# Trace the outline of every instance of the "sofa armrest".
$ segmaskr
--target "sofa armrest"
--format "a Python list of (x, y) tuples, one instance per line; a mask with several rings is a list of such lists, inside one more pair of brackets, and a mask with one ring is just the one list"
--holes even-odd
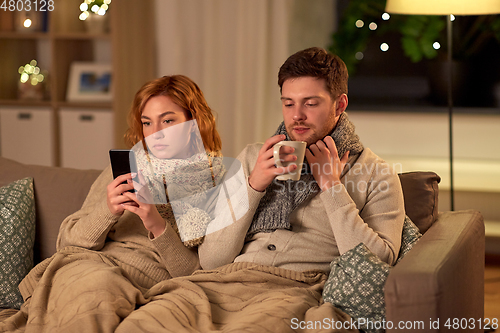
[[(396, 327), (399, 322), (419, 322), (425, 332), (438, 332), (448, 330), (445, 325), (447, 320), (467, 318), (475, 323), (475, 329), (467, 329), (468, 332), (480, 332), (484, 310), (484, 270), (485, 236), (483, 216), (477, 211), (461, 211), (440, 213), (437, 219), (400, 263), (391, 269), (385, 285), (386, 318)], [(436, 327), (431, 327), (432, 320)], [(439, 326), (434, 322), (439, 320)]]

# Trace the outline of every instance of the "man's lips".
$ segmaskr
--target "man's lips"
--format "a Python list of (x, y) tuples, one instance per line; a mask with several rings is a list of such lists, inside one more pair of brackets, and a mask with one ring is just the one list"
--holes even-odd
[(310, 129), (306, 127), (295, 127), (294, 126), (293, 131), (299, 134), (302, 134), (308, 131)]

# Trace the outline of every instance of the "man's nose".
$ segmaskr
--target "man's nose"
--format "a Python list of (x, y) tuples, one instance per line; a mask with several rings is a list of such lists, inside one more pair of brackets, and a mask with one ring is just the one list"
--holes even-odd
[(302, 121), (306, 119), (307, 118), (306, 115), (304, 108), (302, 106), (298, 106), (294, 109), (293, 116), (293, 120), (296, 121)]

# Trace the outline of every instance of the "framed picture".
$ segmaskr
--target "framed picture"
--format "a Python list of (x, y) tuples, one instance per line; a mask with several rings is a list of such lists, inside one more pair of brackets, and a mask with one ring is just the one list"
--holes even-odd
[(71, 64), (67, 93), (66, 97), (68, 101), (75, 101), (100, 102), (111, 101), (113, 97), (112, 84), (112, 71), (111, 64), (84, 62), (75, 62)]

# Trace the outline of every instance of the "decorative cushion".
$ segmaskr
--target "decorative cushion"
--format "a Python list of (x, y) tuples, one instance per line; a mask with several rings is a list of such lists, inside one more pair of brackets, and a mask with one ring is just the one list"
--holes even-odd
[[(391, 267), (376, 256), (362, 243), (333, 260), (330, 266), (331, 270), (323, 290), (323, 300), (329, 302), (349, 315), (359, 323), (357, 327), (365, 332), (383, 332), (382, 324), (385, 319), (385, 305), (384, 286)], [(415, 225), (407, 215), (403, 225), (402, 242), (398, 258), (396, 263), (400, 261), (411, 249), (421, 236)]]
[(33, 249), (35, 234), (35, 210), (33, 184), (33, 178), (25, 178), (0, 188), (0, 307), (19, 309), (23, 302), (22, 297), (18, 289), (18, 285), (25, 276), (33, 267)]
[(404, 256), (412, 249), (414, 245), (423, 235), (419, 232), (419, 229), (412, 221), (407, 215), (403, 225), (402, 237), (402, 241), (399, 254), (397, 259), (396, 264), (403, 259)]
[(409, 172), (400, 174), (399, 176), (403, 191), (405, 209), (406, 213), (419, 229), (422, 234), (426, 232), (436, 219), (438, 214), (438, 196), (439, 192), (438, 185), (441, 179), (435, 172)]
[[(37, 229), (35, 239), (34, 254), (35, 264), (49, 257), (56, 252), (56, 242), (61, 222), (67, 217), (80, 209), (84, 200), (86, 197), (92, 184), (102, 171), (96, 170), (82, 170), (76, 169), (23, 164), (0, 156), (0, 169), (2, 172), (0, 178), (0, 187), (8, 184), (16, 180), (22, 179), (26, 177), (32, 177), (34, 180), (35, 202), (36, 208), (36, 227)], [(108, 169), (107, 172), (112, 173)]]
[(368, 321), (372, 323), (371, 325), (380, 324), (385, 318), (385, 302), (383, 289), (387, 277), (389, 273), (389, 265), (383, 262), (362, 243), (338, 257), (331, 264), (331, 271), (323, 290), (323, 297), (324, 301), (329, 302), (352, 317), (358, 324), (357, 328), (367, 332), (377, 332), (376, 328), (368, 325)]

